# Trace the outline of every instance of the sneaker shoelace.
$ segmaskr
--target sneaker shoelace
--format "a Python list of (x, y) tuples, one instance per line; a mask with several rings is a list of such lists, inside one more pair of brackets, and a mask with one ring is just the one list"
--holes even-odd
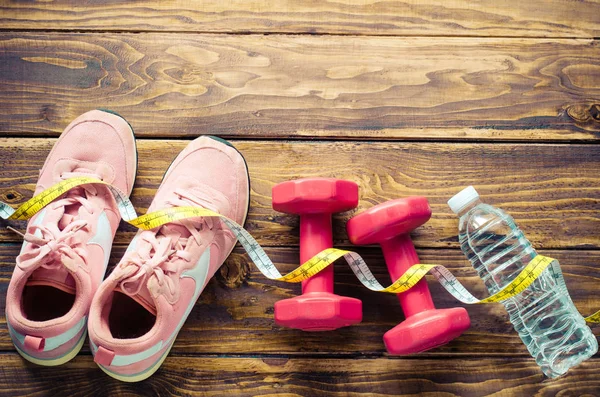
[[(18, 256), (16, 260), (18, 266), (24, 271), (41, 267), (48, 269), (59, 269), (64, 266), (67, 270), (74, 272), (81, 266), (86, 272), (90, 270), (87, 265), (87, 252), (82, 241), (73, 238), (78, 231), (88, 226), (87, 221), (74, 218), (70, 223), (61, 230), (55, 231), (42, 225), (35, 225), (28, 228), (34, 230), (34, 234), (28, 231), (24, 234), (10, 227), (9, 229), (21, 236), (29, 243), (34, 244), (34, 248)], [(90, 213), (94, 213), (94, 206), (85, 196), (85, 192), (94, 196), (98, 194), (97, 189), (90, 184), (68, 192), (65, 197), (50, 204), (53, 210), (63, 207), (79, 204)], [(60, 175), (60, 179), (67, 179), (72, 177), (85, 175), (102, 179), (99, 175), (89, 172), (65, 172)], [(41, 232), (41, 237), (35, 235), (35, 231)]]
[[(151, 249), (145, 254), (134, 251), (127, 254), (119, 266), (121, 271), (117, 276), (121, 291), (132, 297), (138, 294), (145, 285), (148, 289), (151, 295), (155, 298), (162, 293), (169, 304), (175, 304), (179, 298), (180, 294), (178, 277), (173, 277), (178, 271), (183, 261), (188, 264), (192, 258), (192, 253), (186, 250), (188, 243), (193, 240), (199, 247), (202, 243), (201, 232), (205, 230), (212, 230), (220, 221), (207, 216), (193, 219), (185, 219), (172, 223), (184, 227), (189, 233), (189, 237), (172, 236), (173, 232), (168, 225), (163, 226), (156, 231), (145, 231), (140, 234), (139, 239), (151, 245)], [(210, 200), (198, 197), (185, 189), (176, 189), (172, 198), (168, 199), (165, 204), (165, 208), (187, 206), (192, 206), (206, 208), (218, 212)]]

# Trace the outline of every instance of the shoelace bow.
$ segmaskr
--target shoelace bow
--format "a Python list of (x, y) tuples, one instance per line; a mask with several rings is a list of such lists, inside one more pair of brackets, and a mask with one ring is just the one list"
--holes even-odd
[(70, 240), (78, 230), (86, 226), (87, 222), (80, 220), (71, 223), (61, 231), (57, 233), (43, 226), (37, 225), (32, 227), (42, 232), (42, 238), (30, 233), (24, 234), (10, 227), (10, 229), (24, 238), (24, 240), (37, 246), (37, 247), (17, 257), (17, 264), (23, 271), (32, 268), (36, 268), (39, 263), (44, 262), (39, 266), (48, 269), (58, 269), (63, 266), (74, 273), (80, 265), (87, 271), (87, 255), (86, 250), (82, 247), (75, 247)]
[[(23, 237), (28, 242), (37, 247), (17, 257), (17, 265), (23, 270), (39, 267), (50, 269), (59, 269), (63, 266), (73, 273), (80, 267), (89, 272), (87, 264), (87, 253), (82, 243), (72, 240), (77, 231), (87, 226), (88, 222), (84, 220), (74, 220), (61, 231), (54, 231), (42, 225), (35, 225), (30, 228), (40, 231), (43, 236), (39, 237), (29, 232), (24, 234), (11, 227), (8, 228)], [(90, 213), (94, 213), (94, 206), (84, 197), (77, 195), (77, 191), (69, 191), (65, 197), (50, 204), (54, 210), (63, 207), (79, 203)], [(77, 172), (66, 172), (60, 175), (62, 179), (83, 175)], [(91, 184), (81, 188), (93, 195), (97, 195), (97, 191)], [(91, 176), (101, 179), (99, 175), (85, 173), (86, 176)]]
[[(176, 261), (180, 259), (188, 263), (192, 260), (192, 254), (185, 250), (190, 239), (195, 241), (196, 245), (201, 245), (201, 231), (207, 229), (212, 230), (219, 221), (209, 217), (179, 220), (176, 224), (184, 226), (191, 235), (187, 238), (180, 237), (174, 240), (169, 235), (159, 235), (162, 228), (156, 231), (146, 231), (139, 235), (141, 240), (151, 244), (152, 248), (147, 255), (142, 256), (137, 252), (131, 252), (124, 257), (120, 267), (121, 274), (116, 277), (120, 282), (120, 288), (126, 294), (133, 297), (139, 293), (145, 285), (155, 298), (162, 293), (170, 304), (174, 304), (179, 298), (180, 294), (178, 278), (170, 277), (178, 271), (180, 265)], [(217, 212), (210, 201), (201, 199), (182, 189), (175, 189), (175, 197), (166, 201), (166, 207), (191, 206), (200, 206)]]

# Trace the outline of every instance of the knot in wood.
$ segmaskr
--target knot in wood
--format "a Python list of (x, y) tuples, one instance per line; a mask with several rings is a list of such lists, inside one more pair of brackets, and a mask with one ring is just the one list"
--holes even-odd
[(567, 113), (575, 122), (582, 123), (586, 123), (596, 121), (596, 122), (600, 121), (600, 104), (581, 104), (571, 105), (567, 107)]
[(18, 202), (22, 200), (24, 196), (17, 191), (13, 190), (9, 190), (2, 195), (4, 196), (0, 196), (0, 199), (9, 203), (14, 202)]
[(221, 267), (216, 276), (218, 282), (225, 287), (232, 289), (238, 288), (250, 278), (250, 268), (245, 256), (240, 254), (232, 253), (227, 260)]

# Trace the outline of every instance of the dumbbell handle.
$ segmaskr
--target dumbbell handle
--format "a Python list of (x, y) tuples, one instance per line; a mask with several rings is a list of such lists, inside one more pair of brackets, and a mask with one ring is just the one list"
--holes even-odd
[[(322, 250), (333, 247), (332, 228), (332, 219), (331, 214), (326, 214), (321, 213), (317, 214), (304, 214), (300, 216), (300, 262), (304, 263)], [(312, 277), (302, 282), (302, 293), (317, 292), (324, 292), (333, 293), (333, 278), (334, 280), (333, 265), (328, 267)]]
[[(419, 263), (419, 259), (409, 234), (404, 234), (380, 243), (383, 251), (388, 270), (393, 282), (399, 278), (413, 265)], [(423, 278), (411, 289), (398, 295), (402, 307), (406, 318), (423, 311), (435, 308), (431, 296), (426, 280)]]

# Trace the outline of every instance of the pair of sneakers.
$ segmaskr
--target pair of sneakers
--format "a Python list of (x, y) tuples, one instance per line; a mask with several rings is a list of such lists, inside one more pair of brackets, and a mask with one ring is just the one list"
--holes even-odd
[[(28, 224), (22, 249), (7, 291), (6, 315), (9, 332), (19, 354), (33, 363), (49, 366), (60, 365), (72, 359), (80, 350), (88, 333), (95, 362), (109, 375), (122, 381), (140, 381), (152, 375), (161, 365), (181, 328), (206, 284), (229, 255), (237, 242), (235, 236), (216, 218), (186, 219), (136, 234), (123, 257), (110, 275), (104, 280), (113, 240), (121, 219), (115, 199), (105, 185), (83, 185), (68, 192), (36, 214)], [(195, 206), (210, 209), (243, 225), (249, 204), (249, 177), (244, 157), (227, 142), (214, 137), (202, 136), (189, 144), (176, 158), (166, 172), (148, 211), (181, 206)], [(132, 127), (121, 117), (106, 111), (94, 110), (80, 116), (67, 127), (54, 146), (41, 170), (35, 194), (65, 179), (80, 176), (94, 176), (131, 195), (137, 171), (137, 150)]]

